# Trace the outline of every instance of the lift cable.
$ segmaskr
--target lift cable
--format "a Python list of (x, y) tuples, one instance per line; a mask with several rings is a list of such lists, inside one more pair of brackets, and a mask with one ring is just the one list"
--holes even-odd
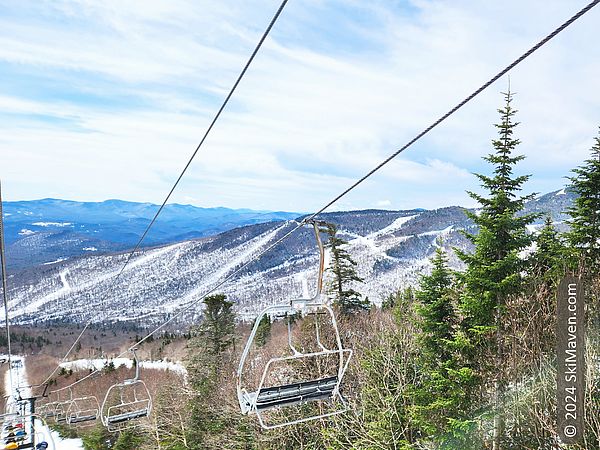
[[(423, 137), (473, 99), (495, 82), (535, 52), (595, 6), (600, 2), (600, 0), (594, 0), (538, 42), (532, 47), (492, 77), (446, 113), (439, 118), (357, 181), (316, 212), (304, 218), (292, 229), (271, 245), (261, 251), (201, 296), (190, 303), (135, 344), (130, 347), (135, 348), (162, 329), (193, 306), (197, 304), (225, 284), (255, 261), (295, 233), (302, 227), (338, 201), (387, 164), (393, 159)], [(67, 386), (51, 392), (58, 392), (73, 386), (101, 371), (95, 370), (83, 378)], [(130, 351), (129, 349), (117, 357), (125, 356)]]
[[(129, 253), (125, 262), (115, 277), (111, 287), (114, 287), (121, 276), (132, 259), (134, 254), (139, 250), (141, 245), (160, 214), (163, 210), (170, 198), (207, 138), (241, 81), (248, 69), (282, 12), (288, 0), (283, 0), (280, 5), (243, 68), (222, 104), (218, 110), (199, 143), (195, 149), (181, 172), (162, 203), (135, 246)], [(49, 376), (38, 386), (46, 384), (59, 369), (60, 365), (65, 362), (93, 321), (93, 316), (87, 322), (63, 358)]]
[(3, 203), (2, 198), (1, 181), (0, 183), (0, 248), (1, 270), (2, 283), (6, 333), (7, 337), (8, 365), (9, 380), (11, 388), (11, 396), (14, 391), (14, 388), (12, 372), (12, 352), (11, 347), (10, 324), (8, 309), (7, 275), (6, 268), (5, 248), (4, 229)]

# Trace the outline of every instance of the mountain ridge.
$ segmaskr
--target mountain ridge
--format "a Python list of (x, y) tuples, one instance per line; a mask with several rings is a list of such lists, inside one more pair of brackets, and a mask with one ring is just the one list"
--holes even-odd
[[(318, 261), (316, 245), (310, 227), (303, 228), (267, 253), (254, 260), (233, 276), (240, 267), (266, 249), (299, 223), (293, 219), (242, 226), (211, 236), (141, 250), (136, 253), (120, 278), (115, 281), (128, 255), (127, 251), (96, 254), (32, 268), (13, 274), (10, 280), (10, 315), (17, 323), (35, 323), (40, 321), (93, 322), (132, 322), (141, 326), (152, 326), (175, 314), (181, 313), (174, 326), (197, 322), (201, 314), (200, 299), (226, 277), (232, 276), (231, 281), (218, 289), (234, 302), (240, 317), (250, 319), (264, 306), (301, 296), (304, 281), (314, 287)], [(352, 286), (374, 302), (379, 303), (396, 290), (416, 283), (420, 275), (430, 270), (429, 258), (440, 244), (447, 249), (451, 266), (460, 269), (460, 264), (453, 251), (454, 246), (468, 251), (471, 245), (461, 231), (473, 229), (475, 225), (464, 213), (465, 207), (450, 206), (433, 210), (408, 210), (402, 211), (376, 210), (323, 213), (319, 218), (338, 224), (340, 236), (348, 240), (348, 251), (357, 262), (359, 275), (366, 282)], [(546, 194), (528, 202), (524, 212), (546, 212), (558, 226), (564, 227), (565, 213), (575, 195), (561, 190)], [(544, 216), (528, 229), (533, 233), (542, 226)]]
[[(82, 202), (49, 198), (38, 200), (10, 202), (4, 202), (5, 230), (9, 270), (14, 271), (30, 266), (83, 255), (90, 252), (110, 252), (127, 250), (136, 244), (158, 209), (159, 205), (111, 199), (100, 202)], [(300, 213), (290, 212), (224, 208), (226, 207), (206, 208), (173, 203), (166, 205), (142, 244), (147, 247), (177, 242), (216, 234), (243, 225), (295, 218)]]

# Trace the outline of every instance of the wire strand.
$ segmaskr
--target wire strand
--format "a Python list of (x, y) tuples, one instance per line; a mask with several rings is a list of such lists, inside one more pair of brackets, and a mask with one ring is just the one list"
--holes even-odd
[[(200, 141), (162, 203), (135, 246), (130, 252), (126, 260), (121, 269), (117, 274), (112, 284), (113, 289), (130, 262), (134, 254), (139, 250), (142, 243), (164, 208), (201, 148), (241, 81), (270, 32), (276, 22), (281, 14), (288, 0), (283, 0), (257, 44), (229, 92), (209, 125)], [(93, 322), (94, 316), (87, 321), (87, 322), (82, 330), (57, 366), (43, 382), (38, 386), (46, 384), (59, 369), (60, 365), (68, 358), (89, 327)]]
[(8, 309), (7, 275), (6, 268), (5, 243), (4, 228), (3, 206), (1, 182), (0, 183), (0, 247), (1, 271), (3, 294), (3, 298), (5, 317), (5, 323), (7, 338), (8, 363), (9, 381), (11, 388), (11, 393), (8, 395), (13, 395), (14, 389), (14, 385), (12, 373), (12, 351), (11, 347), (10, 324)]
[[(451, 116), (499, 79), (535, 52), (595, 6), (600, 2), (600, 0), (594, 0), (579, 11), (551, 32), (503, 69), (498, 72), (455, 106), (436, 120), (422, 131), (345, 190), (316, 212), (306, 217), (295, 227), (267, 248), (245, 263), (200, 297), (189, 304), (131, 347), (138, 346), (170, 323), (178, 317), (229, 281), (242, 270), (295, 233), (305, 224), (326, 210), (354, 189), (400, 154), (419, 140)], [(95, 374), (98, 370), (70, 385), (51, 392), (58, 392), (81, 382)], [(117, 357), (127, 354), (128, 350)]]

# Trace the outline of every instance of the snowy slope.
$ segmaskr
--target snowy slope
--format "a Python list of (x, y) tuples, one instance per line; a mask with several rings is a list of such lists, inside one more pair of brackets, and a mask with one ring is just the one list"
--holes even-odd
[[(10, 279), (10, 316), (15, 322), (32, 323), (42, 320), (50, 320), (82, 322), (90, 319), (96, 322), (136, 321), (142, 325), (155, 324), (191, 305), (179, 321), (186, 324), (198, 322), (201, 314), (199, 303), (201, 296), (296, 226), (297, 221), (265, 223), (238, 228), (211, 237), (168, 245), (138, 252), (121, 275), (117, 277), (127, 257), (127, 253), (107, 255), (93, 254), (86, 257), (19, 273)], [(320, 218), (338, 224), (341, 236), (348, 241), (348, 251), (356, 261), (359, 275), (366, 281), (354, 287), (374, 303), (379, 303), (396, 290), (415, 283), (420, 275), (430, 270), (429, 259), (439, 245), (449, 250), (451, 266), (460, 269), (460, 264), (451, 251), (453, 247), (468, 249), (469, 245), (461, 230), (476, 231), (461, 207), (449, 207), (435, 210), (387, 211), (375, 210), (325, 213)], [(316, 245), (310, 228), (306, 227), (250, 265), (219, 290), (236, 303), (238, 313), (244, 318), (250, 318), (264, 306), (302, 296), (304, 280), (308, 280), (309, 291), (314, 288), (318, 261)], [(565, 203), (571, 197), (549, 193), (529, 203), (528, 211), (549, 212), (557, 223), (563, 224)]]

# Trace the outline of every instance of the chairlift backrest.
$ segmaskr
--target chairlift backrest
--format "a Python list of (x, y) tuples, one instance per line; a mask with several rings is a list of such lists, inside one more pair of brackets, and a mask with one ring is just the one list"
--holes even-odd
[[(345, 374), (353, 351), (343, 347), (334, 311), (326, 303), (327, 299), (322, 293), (324, 266), (324, 248), (320, 238), (319, 223), (312, 222), (319, 250), (319, 267), (316, 292), (311, 299), (297, 299), (285, 304), (276, 305), (265, 308), (256, 319), (240, 360), (237, 375), (237, 387), (238, 399), (242, 413), (247, 414), (255, 413), (261, 426), (266, 429), (270, 429), (323, 418), (342, 413), (347, 410), (347, 405), (340, 392), (340, 385)], [(266, 317), (279, 317), (287, 318), (288, 348), (284, 356), (270, 358), (265, 365), (257, 389), (248, 391), (244, 378), (247, 360), (261, 322)], [(276, 365), (289, 365), (308, 358), (327, 358), (336, 361), (335, 370), (324, 376), (316, 373), (311, 377), (287, 383), (273, 383), (270, 378)], [(265, 419), (265, 411), (279, 409), (316, 401), (328, 401), (341, 403), (342, 407), (328, 412), (321, 412), (285, 422), (274, 424)], [(301, 316), (299, 317), (314, 316), (315, 325), (314, 350), (306, 350), (293, 343), (290, 317)], [(324, 343), (320, 331), (320, 317), (326, 317), (331, 325), (332, 342)]]

